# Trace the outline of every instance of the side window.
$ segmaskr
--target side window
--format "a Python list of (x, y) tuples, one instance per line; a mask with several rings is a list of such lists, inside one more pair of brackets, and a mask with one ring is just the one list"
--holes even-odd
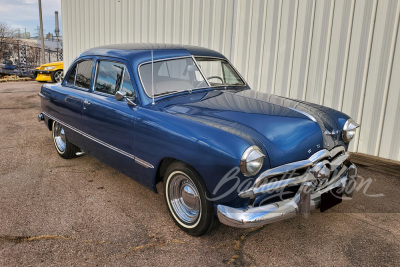
[(232, 67), (231, 65), (225, 62), (222, 63), (222, 64), (225, 81), (226, 84), (232, 84), (237, 85), (244, 84), (240, 77), (241, 76), (238, 76), (236, 72)]
[(89, 89), (90, 85), (91, 78), (93, 65), (93, 60), (85, 60), (76, 64), (71, 71), (66, 79), (66, 83), (67, 85), (80, 87), (85, 89)]
[(93, 65), (93, 60), (87, 60), (80, 62), (77, 66), (77, 70), (76, 77), (75, 86), (80, 87), (85, 89), (89, 89), (90, 85), (91, 78)]
[(65, 80), (66, 80), (66, 84), (72, 86), (76, 85), (75, 84), (76, 71), (77, 63), (73, 68), (71, 72), (70, 72), (68, 76)]
[(121, 85), (123, 84), (123, 78), (125, 69), (125, 65), (116, 62), (106, 61), (100, 61), (98, 65), (97, 77), (95, 85), (95, 91), (114, 95), (117, 91), (121, 89)]
[(98, 66), (96, 82), (95, 83), (95, 91), (109, 94), (113, 95), (119, 90), (127, 93), (127, 96), (134, 96), (134, 89), (130, 78), (129, 73), (125, 65), (120, 63), (109, 61), (100, 61)]

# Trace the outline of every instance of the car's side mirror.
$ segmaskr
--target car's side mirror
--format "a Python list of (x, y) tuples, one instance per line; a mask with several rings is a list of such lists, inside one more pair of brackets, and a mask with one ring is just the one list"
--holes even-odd
[(115, 98), (118, 102), (119, 101), (123, 100), (126, 96), (126, 92), (121, 91), (117, 91), (115, 94)]
[(126, 100), (128, 104), (128, 105), (132, 106), (136, 106), (136, 103), (134, 102), (135, 98), (135, 96), (129, 97), (126, 96), (126, 92), (121, 91), (117, 91), (115, 94), (115, 99), (118, 101), (122, 101), (120, 100), (126, 99)]

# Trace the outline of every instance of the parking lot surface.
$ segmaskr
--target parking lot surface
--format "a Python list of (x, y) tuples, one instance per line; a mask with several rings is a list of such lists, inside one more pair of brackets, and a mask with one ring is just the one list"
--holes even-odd
[(148, 266), (152, 265), (173, 266), (206, 266), (235, 265), (258, 266), (274, 265), (351, 266), (400, 266), (400, 178), (397, 174), (389, 175), (359, 166), (359, 175), (371, 181), (370, 186), (365, 185), (356, 192), (352, 201), (346, 201), (323, 213), (315, 210), (307, 220), (299, 217), (253, 229), (236, 229), (222, 225), (215, 231), (203, 237), (191, 237), (180, 230), (170, 218), (164, 203), (161, 183), (158, 187), (160, 192), (156, 194), (124, 175), (88, 155), (69, 160), (65, 160), (58, 156), (52, 142), (51, 133), (43, 124), (37, 122), (37, 115), (41, 112), (38, 93), (42, 84), (35, 82), (0, 83), (0, 266), (29, 265), (76, 265), (99, 265)]

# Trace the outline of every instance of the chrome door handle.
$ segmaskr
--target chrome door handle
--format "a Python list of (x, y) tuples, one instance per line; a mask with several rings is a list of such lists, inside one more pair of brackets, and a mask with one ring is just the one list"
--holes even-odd
[(84, 102), (84, 105), (90, 105), (91, 104), (88, 100), (84, 100), (83, 104)]

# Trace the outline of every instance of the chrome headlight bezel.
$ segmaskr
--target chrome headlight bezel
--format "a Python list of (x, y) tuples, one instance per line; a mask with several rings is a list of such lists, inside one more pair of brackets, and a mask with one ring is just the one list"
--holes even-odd
[(256, 146), (250, 146), (250, 147), (246, 149), (241, 158), (240, 164), (240, 168), (243, 175), (247, 177), (256, 175), (261, 169), (263, 165), (263, 163), (265, 156), (262, 152), (260, 148)]
[(51, 70), (55, 69), (55, 66), (48, 66), (43, 69), (45, 70)]
[(344, 142), (349, 143), (353, 138), (355, 136), (356, 130), (360, 125), (350, 118), (351, 119), (348, 119), (344, 125), (342, 132), (342, 138)]

